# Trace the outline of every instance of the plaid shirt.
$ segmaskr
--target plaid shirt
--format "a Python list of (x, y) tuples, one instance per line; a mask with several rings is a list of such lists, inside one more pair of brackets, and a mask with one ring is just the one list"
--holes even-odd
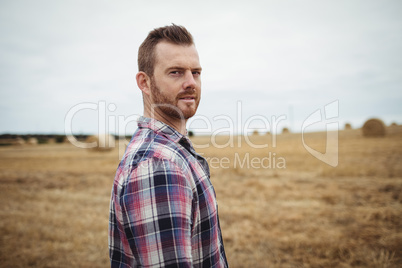
[(228, 267), (219, 224), (216, 196), (209, 177), (209, 168), (205, 159), (196, 153), (188, 138), (162, 122), (144, 117), (140, 117), (138, 121), (138, 128), (126, 150), (117, 170), (111, 195), (109, 229), (109, 250), (111, 262), (111, 267)]

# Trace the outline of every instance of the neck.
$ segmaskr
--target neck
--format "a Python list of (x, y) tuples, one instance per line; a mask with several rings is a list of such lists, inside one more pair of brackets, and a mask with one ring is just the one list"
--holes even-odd
[(152, 114), (147, 111), (144, 111), (144, 116), (146, 117), (155, 119), (164, 123), (168, 125), (176, 130), (183, 135), (186, 135), (187, 133), (186, 124), (187, 120), (185, 119), (178, 119), (166, 116), (166, 115), (159, 113), (156, 111)]

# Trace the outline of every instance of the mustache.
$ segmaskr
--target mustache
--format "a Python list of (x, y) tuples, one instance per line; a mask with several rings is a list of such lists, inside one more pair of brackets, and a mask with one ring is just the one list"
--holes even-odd
[(178, 99), (188, 96), (194, 96), (197, 100), (199, 97), (197, 93), (196, 93), (195, 89), (187, 89), (184, 91), (179, 93), (176, 97)]

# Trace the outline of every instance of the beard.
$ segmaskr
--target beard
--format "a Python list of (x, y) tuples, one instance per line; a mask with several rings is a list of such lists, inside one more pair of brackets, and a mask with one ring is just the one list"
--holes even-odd
[[(196, 94), (194, 89), (187, 89), (183, 92), (175, 96), (170, 96), (162, 92), (155, 82), (153, 78), (151, 78), (151, 90), (153, 97), (153, 103), (152, 112), (156, 112), (153, 110), (156, 110), (169, 117), (175, 119), (186, 120), (190, 118), (195, 114), (198, 107), (200, 101), (200, 97)], [(195, 105), (189, 105), (183, 104), (180, 109), (178, 102), (181, 100), (179, 99), (187, 95), (195, 95)]]

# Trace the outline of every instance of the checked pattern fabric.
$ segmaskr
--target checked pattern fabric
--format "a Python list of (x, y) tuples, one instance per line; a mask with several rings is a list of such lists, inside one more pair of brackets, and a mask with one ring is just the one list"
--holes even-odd
[(210, 180), (209, 168), (205, 159), (196, 153), (189, 139), (164, 123), (150, 118), (140, 117), (138, 121), (138, 129), (134, 134), (117, 169), (111, 194), (109, 228), (109, 253), (112, 267), (228, 267), (219, 222), (215, 192)]

